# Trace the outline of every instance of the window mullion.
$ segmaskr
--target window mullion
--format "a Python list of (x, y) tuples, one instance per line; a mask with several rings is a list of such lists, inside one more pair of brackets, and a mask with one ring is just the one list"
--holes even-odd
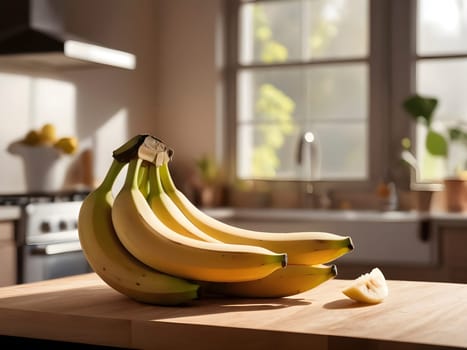
[(243, 69), (282, 68), (290, 67), (309, 66), (320, 66), (338, 64), (345, 64), (366, 62), (369, 60), (365, 57), (360, 57), (354, 58), (349, 57), (349, 58), (322, 59), (316, 59), (297, 61), (293, 61), (291, 60), (286, 62), (270, 63), (266, 64), (264, 63), (238, 64), (237, 69)]
[[(402, 101), (415, 92), (416, 86), (415, 66), (416, 50), (416, 0), (390, 0), (390, 64), (389, 72), (390, 72), (389, 82), (390, 86), (389, 104), (390, 138), (387, 143), (390, 150), (393, 150), (389, 159), (390, 164), (398, 164), (400, 160), (401, 138), (408, 137), (415, 140), (415, 131), (410, 119), (402, 107)], [(408, 178), (400, 183), (410, 184)]]
[(371, 0), (369, 9), (370, 13), (369, 48), (369, 67), (370, 71), (369, 78), (369, 97), (368, 134), (368, 167), (367, 171), (369, 179), (370, 186), (374, 186), (379, 182), (383, 180), (387, 181), (391, 177), (389, 173), (388, 154), (389, 150), (388, 143), (389, 136), (388, 133), (389, 127), (388, 122), (390, 105), (389, 100), (389, 95), (390, 77), (388, 56), (391, 54), (388, 52), (389, 42), (389, 29), (388, 10), (391, 2), (384, 0)]
[(227, 88), (223, 91), (225, 92), (224, 99), (226, 107), (226, 121), (224, 124), (224, 133), (225, 137), (224, 154), (227, 161), (225, 165), (227, 170), (228, 182), (233, 183), (236, 179), (237, 156), (236, 155), (237, 121), (237, 72), (239, 45), (238, 22), (239, 18), (239, 0), (225, 1), (224, 16), (226, 29), (225, 34), (226, 50), (224, 74)]

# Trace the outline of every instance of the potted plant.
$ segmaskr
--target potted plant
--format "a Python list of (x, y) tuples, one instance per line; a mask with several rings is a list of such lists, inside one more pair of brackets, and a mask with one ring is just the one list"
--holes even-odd
[[(438, 103), (438, 98), (415, 94), (407, 98), (403, 103), (403, 107), (408, 114), (418, 123), (422, 123), (426, 129), (425, 144), (426, 154), (434, 159), (441, 160), (443, 165), (442, 174), (441, 174), (446, 194), (447, 206), (449, 210), (458, 211), (463, 209), (465, 186), (464, 181), (459, 175), (464, 168), (465, 164), (465, 147), (467, 144), (467, 133), (459, 126), (448, 128), (446, 132), (441, 132), (433, 128), (433, 115)], [(408, 149), (404, 146), (403, 155), (403, 159), (407, 158)], [(456, 147), (461, 146), (461, 152), (454, 152)], [(412, 161), (418, 163), (416, 160), (412, 155)], [(437, 166), (441, 164), (438, 161)]]
[(433, 97), (426, 97), (416, 94), (409, 97), (402, 103), (405, 110), (417, 123), (421, 123), (426, 127), (427, 131), (425, 141), (425, 146), (428, 153), (434, 156), (447, 157), (448, 151), (448, 144), (444, 135), (433, 129), (433, 114), (438, 104), (438, 100)]
[(202, 207), (211, 207), (219, 205), (222, 201), (221, 197), (222, 185), (222, 176), (220, 168), (214, 157), (206, 154), (195, 160), (196, 167), (198, 171), (198, 183), (197, 188), (199, 196), (199, 201)]

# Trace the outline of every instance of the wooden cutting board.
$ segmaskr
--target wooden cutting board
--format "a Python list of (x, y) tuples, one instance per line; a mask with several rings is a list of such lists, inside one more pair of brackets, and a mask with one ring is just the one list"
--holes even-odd
[(376, 305), (360, 305), (346, 298), (340, 290), (350, 282), (343, 280), (333, 280), (305, 293), (284, 299), (232, 299), (222, 298), (198, 300), (187, 306), (179, 307), (162, 307), (140, 304), (121, 295), (106, 285), (94, 274), (76, 276), (35, 283), (0, 288), (0, 334), (8, 335), (132, 348), (177, 349), (187, 348), (196, 349), (264, 349), (268, 348), (293, 349), (355, 349), (392, 349), (397, 345), (404, 349), (418, 349), (448, 347), (467, 348), (467, 284), (456, 284), (400, 281), (388, 281), (390, 294), (383, 303)]

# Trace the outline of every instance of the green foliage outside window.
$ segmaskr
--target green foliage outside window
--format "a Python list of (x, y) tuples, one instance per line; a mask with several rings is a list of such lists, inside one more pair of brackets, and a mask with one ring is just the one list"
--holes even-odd
[[(295, 128), (293, 118), (293, 113), (295, 109), (295, 102), (281, 90), (275, 86), (269, 83), (262, 83), (259, 88), (255, 109), (261, 123), (257, 128), (259, 139), (253, 150), (252, 160), (252, 175), (255, 177), (274, 177), (281, 162), (277, 152), (283, 145), (285, 141), (285, 137), (293, 132)], [(259, 45), (261, 61), (265, 63), (282, 62), (286, 60), (288, 55), (287, 48), (272, 38), (272, 32), (263, 8), (260, 6), (256, 6), (254, 12), (254, 28), (255, 38)]]

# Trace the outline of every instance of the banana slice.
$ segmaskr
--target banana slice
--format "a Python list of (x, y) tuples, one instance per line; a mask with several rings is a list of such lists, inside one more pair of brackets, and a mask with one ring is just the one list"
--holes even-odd
[(342, 291), (345, 295), (354, 300), (360, 302), (372, 304), (376, 304), (382, 302), (388, 295), (388, 288), (386, 280), (383, 274), (379, 268), (374, 268), (370, 273), (366, 273), (357, 278), (351, 285), (343, 289)]

